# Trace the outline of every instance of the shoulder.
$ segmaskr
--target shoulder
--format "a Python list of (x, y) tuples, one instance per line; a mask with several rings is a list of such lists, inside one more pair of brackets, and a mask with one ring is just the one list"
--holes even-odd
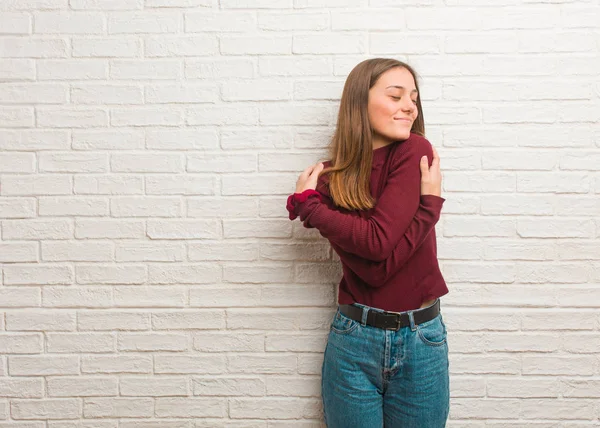
[(432, 146), (428, 139), (423, 136), (413, 133), (411, 133), (408, 139), (398, 142), (393, 154), (391, 161), (392, 161), (392, 166), (398, 166), (402, 163), (416, 159), (420, 159), (423, 155), (427, 155), (430, 160), (433, 156)]

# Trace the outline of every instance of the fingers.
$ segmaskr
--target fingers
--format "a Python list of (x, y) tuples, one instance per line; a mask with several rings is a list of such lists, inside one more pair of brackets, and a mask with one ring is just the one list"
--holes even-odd
[(296, 182), (296, 193), (302, 192), (307, 189), (315, 189), (317, 185), (319, 174), (323, 169), (324, 167), (323, 163), (317, 163), (309, 166), (303, 170)]
[(312, 167), (314, 168), (311, 174), (318, 174), (323, 170), (324, 166), (322, 162), (320, 162), (316, 164)]
[(304, 169), (303, 171), (300, 175), (301, 178), (306, 180), (312, 173), (314, 168), (314, 165), (311, 165)]
[(432, 167), (434, 166), (438, 168), (439, 168), (440, 160), (439, 154), (438, 153), (435, 147), (432, 145), (433, 154), (433, 158)]
[(319, 163), (314, 166), (312, 171), (308, 179), (308, 181), (311, 185), (311, 187), (315, 188), (317, 184), (319, 175), (320, 173), (323, 169), (323, 163)]
[(319, 174), (321, 170), (322, 171), (324, 167), (323, 163), (316, 163), (318, 164), (311, 165), (304, 169), (300, 175), (300, 179), (306, 180), (314, 174)]
[(427, 156), (423, 156), (421, 159), (420, 164), (420, 168), (422, 176), (423, 177), (427, 177), (429, 173), (429, 169), (428, 160)]

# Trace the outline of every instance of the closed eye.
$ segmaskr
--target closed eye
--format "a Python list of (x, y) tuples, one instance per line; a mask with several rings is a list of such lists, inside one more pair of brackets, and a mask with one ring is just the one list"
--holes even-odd
[[(396, 101), (402, 100), (401, 99), (401, 97), (393, 96), (391, 96), (389, 97)], [(415, 105), (417, 105), (417, 100), (415, 99), (411, 99), (412, 103)]]

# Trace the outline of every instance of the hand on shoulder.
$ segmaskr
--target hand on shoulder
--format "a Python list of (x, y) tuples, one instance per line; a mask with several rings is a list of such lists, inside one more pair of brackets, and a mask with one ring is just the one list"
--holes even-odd
[(301, 193), (306, 190), (310, 189), (315, 190), (317, 186), (318, 177), (320, 172), (324, 169), (324, 163), (320, 162), (306, 168), (300, 175), (296, 183), (296, 193)]
[(441, 185), (442, 177), (440, 167), (440, 158), (434, 146), (432, 144), (431, 149), (434, 156), (430, 165), (427, 155), (423, 155), (420, 160), (421, 178), (421, 195), (433, 195), (441, 197)]

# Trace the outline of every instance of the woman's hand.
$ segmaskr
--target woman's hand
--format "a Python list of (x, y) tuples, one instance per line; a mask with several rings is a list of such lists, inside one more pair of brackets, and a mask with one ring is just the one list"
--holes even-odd
[(316, 190), (317, 182), (319, 174), (323, 169), (324, 167), (323, 163), (317, 163), (306, 168), (300, 175), (296, 183), (296, 193), (301, 193), (305, 190), (310, 189)]
[(431, 167), (429, 168), (428, 160), (427, 156), (423, 156), (420, 163), (421, 175), (421, 195), (433, 195), (441, 197), (441, 182), (442, 178), (440, 168), (440, 159), (435, 147), (432, 146), (433, 150), (433, 159)]

